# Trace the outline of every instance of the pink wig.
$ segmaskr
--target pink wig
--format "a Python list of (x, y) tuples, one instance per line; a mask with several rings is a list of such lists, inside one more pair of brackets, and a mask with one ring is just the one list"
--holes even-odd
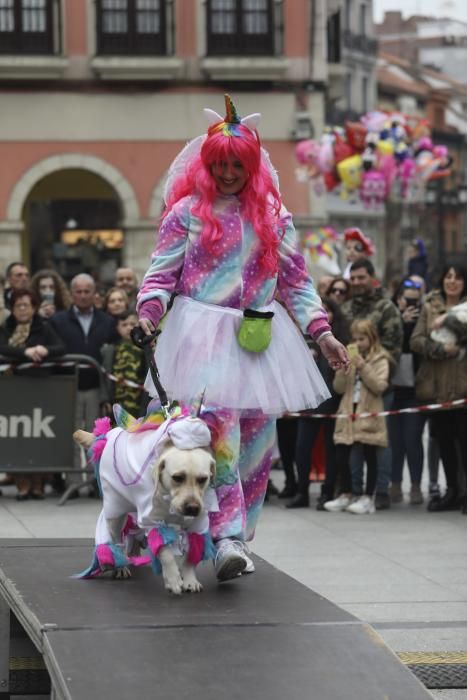
[(214, 164), (233, 159), (240, 161), (248, 174), (248, 178), (244, 188), (238, 193), (243, 215), (252, 225), (262, 244), (263, 254), (261, 261), (264, 270), (272, 276), (277, 272), (281, 225), (279, 218), (281, 206), (281, 199), (267, 167), (262, 160), (259, 135), (241, 124), (232, 125), (231, 133), (227, 134), (222, 122), (210, 127), (200, 152), (189, 164), (185, 173), (176, 180), (169, 196), (166, 209), (163, 215), (165, 217), (175, 203), (185, 196), (197, 193), (199, 197), (192, 210), (194, 215), (200, 218), (204, 225), (201, 235), (201, 243), (212, 254), (222, 237), (222, 229), (220, 223), (213, 213), (213, 204), (218, 194), (215, 181), (212, 176), (211, 169)]

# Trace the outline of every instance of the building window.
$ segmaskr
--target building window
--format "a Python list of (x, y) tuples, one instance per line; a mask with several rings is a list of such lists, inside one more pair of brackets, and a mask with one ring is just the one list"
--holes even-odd
[(366, 36), (367, 32), (367, 8), (365, 4), (361, 4), (360, 6), (359, 23), (359, 34), (362, 36)]
[(351, 111), (352, 107), (352, 76), (349, 72), (346, 76), (345, 89), (345, 99), (347, 110)]
[(96, 8), (97, 12), (97, 49), (99, 55), (166, 55), (168, 51), (167, 23), (168, 15), (172, 18), (172, 9), (173, 1), (161, 0), (97, 0)]
[(0, 0), (0, 53), (5, 54), (47, 55), (56, 53), (59, 48), (59, 42), (54, 40), (54, 26), (59, 27), (59, 2), (55, 0)]
[(340, 63), (341, 59), (341, 34), (340, 9), (339, 11), (330, 16), (327, 21), (327, 60), (331, 63)]
[(352, 4), (352, 0), (345, 0), (345, 7), (344, 16), (345, 26), (345, 30), (349, 31), (351, 30)]
[(207, 21), (208, 55), (236, 55), (240, 54), (257, 55), (273, 55), (275, 51), (275, 32), (277, 20), (274, 16), (274, 11), (278, 12), (281, 4), (274, 0), (207, 0)]
[(362, 112), (365, 113), (368, 111), (368, 98), (369, 80), (367, 76), (363, 76), (362, 79)]

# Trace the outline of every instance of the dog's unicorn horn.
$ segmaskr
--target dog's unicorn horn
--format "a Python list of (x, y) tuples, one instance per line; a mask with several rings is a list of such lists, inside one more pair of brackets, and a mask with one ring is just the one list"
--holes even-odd
[(200, 416), (206, 392), (206, 388), (205, 387), (202, 393), (197, 400), (193, 402), (191, 406), (190, 413), (192, 418), (199, 418)]

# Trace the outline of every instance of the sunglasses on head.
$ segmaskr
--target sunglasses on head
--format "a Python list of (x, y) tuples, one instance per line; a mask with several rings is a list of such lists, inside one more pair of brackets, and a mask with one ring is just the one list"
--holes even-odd
[(411, 280), (406, 280), (402, 283), (404, 288), (415, 289), (421, 289), (422, 286), (421, 283)]

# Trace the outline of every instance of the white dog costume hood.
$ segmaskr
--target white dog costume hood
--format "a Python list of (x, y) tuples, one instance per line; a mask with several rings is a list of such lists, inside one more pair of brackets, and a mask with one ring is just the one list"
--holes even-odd
[[(201, 419), (189, 417), (176, 419), (169, 418), (156, 430), (149, 430), (142, 432), (130, 432), (120, 427), (112, 429), (106, 434), (107, 442), (101, 456), (99, 472), (102, 492), (104, 496), (104, 513), (107, 518), (117, 517), (122, 511), (122, 500), (134, 504), (138, 527), (146, 529), (155, 525), (152, 515), (154, 487), (152, 472), (152, 467), (169, 441), (182, 450), (209, 447), (211, 439), (209, 428)], [(204, 513), (204, 522), (198, 522), (199, 518), (194, 518), (187, 529), (198, 532), (208, 530), (207, 513)], [(209, 510), (217, 510), (216, 504), (212, 503), (213, 489), (209, 489), (209, 501), (206, 505)]]

